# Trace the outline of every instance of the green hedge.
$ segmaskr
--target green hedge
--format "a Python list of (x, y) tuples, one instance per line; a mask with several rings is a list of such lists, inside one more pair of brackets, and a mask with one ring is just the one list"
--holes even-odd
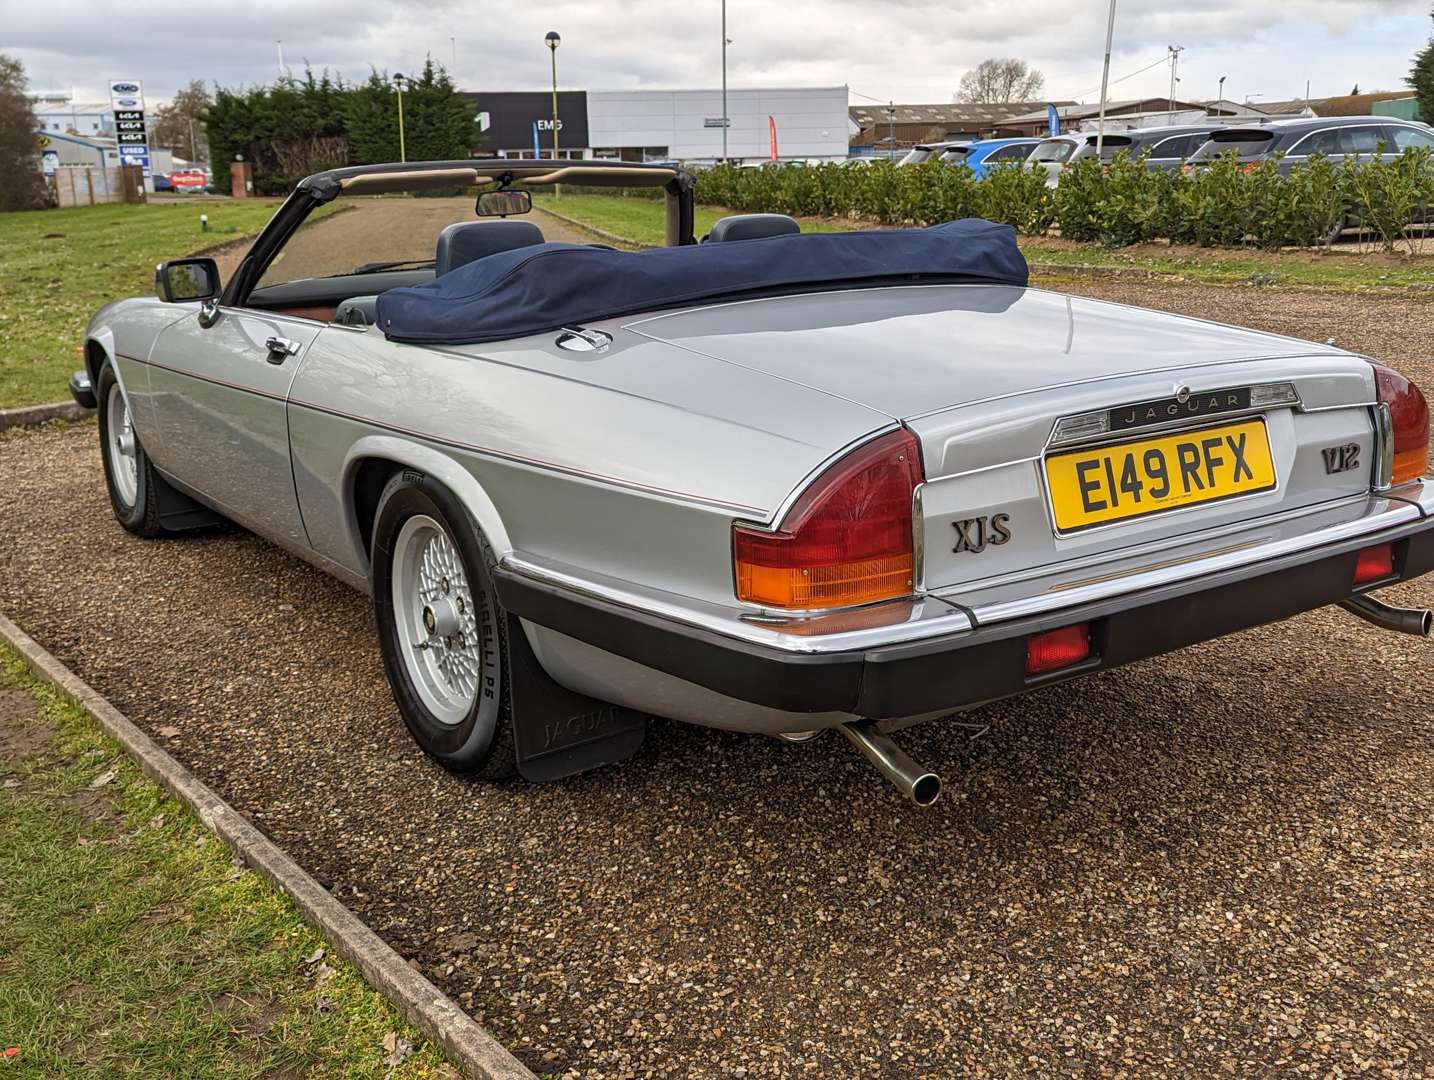
[(1017, 164), (994, 168), (979, 182), (968, 168), (933, 161), (899, 168), (884, 159), (860, 168), (834, 163), (752, 169), (720, 166), (698, 174), (697, 201), (744, 211), (864, 219), (886, 225), (926, 225), (970, 215), (1010, 224), (1026, 235), (1041, 235), (1057, 224), (1063, 237), (1117, 247), (1159, 238), (1208, 246), (1254, 245), (1269, 248), (1326, 244), (1341, 222), (1361, 223), (1390, 248), (1409, 224), (1434, 218), (1434, 168), (1428, 148), (1411, 148), (1394, 160), (1332, 161), (1316, 156), (1281, 174), (1275, 160), (1252, 165), (1227, 155), (1196, 171), (1152, 171), (1122, 151), (1106, 169), (1094, 159), (1084, 159), (1065, 171), (1057, 188), (1047, 188), (1044, 172)]

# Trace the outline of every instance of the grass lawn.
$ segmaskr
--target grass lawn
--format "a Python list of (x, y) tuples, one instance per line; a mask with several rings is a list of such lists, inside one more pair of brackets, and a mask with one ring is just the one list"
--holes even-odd
[(294, 907), (253, 871), (236, 867), (225, 848), (192, 815), (147, 781), (80, 708), (28, 675), (14, 652), (0, 645), (0, 1076), (46, 1078), (87, 1075), (241, 1077), (290, 1076), (450, 1078), (458, 1075), (345, 961), (327, 953), (324, 941), (302, 921)]
[[(111, 204), (80, 208), (0, 214), (0, 387), (0, 409), (68, 399), (66, 380), (79, 365), (74, 351), (94, 310), (111, 300), (152, 292), (154, 267), (159, 261), (201, 251), (257, 232), (275, 211), (277, 200), (139, 205)], [(210, 231), (201, 232), (200, 213), (208, 214)]]
[[(569, 196), (535, 195), (534, 202), (537, 207), (549, 209), (598, 229), (627, 239), (636, 246), (665, 246), (664, 200), (604, 195), (583, 195)], [(732, 212), (724, 209), (698, 206), (695, 213), (695, 234), (699, 237), (707, 233), (716, 221)], [(845, 231), (855, 226), (839, 222), (805, 218), (803, 225), (804, 231)]]
[[(1434, 254), (1388, 256), (1380, 253), (1359, 251), (1356, 245), (1346, 243), (1328, 252), (1293, 251), (1276, 252), (1236, 249), (1206, 249), (1147, 244), (1124, 250), (1112, 250), (1044, 237), (1020, 240), (1028, 261), (1053, 268), (1057, 278), (1062, 268), (1100, 267), (1133, 268), (1210, 284), (1242, 284), (1353, 290), (1375, 286), (1430, 285), (1434, 280)], [(534, 203), (638, 244), (659, 245), (664, 243), (663, 201), (602, 195), (561, 196), (538, 196)], [(811, 218), (802, 220), (803, 231), (835, 231), (863, 227), (859, 223)], [(717, 219), (732, 211), (700, 206), (696, 210), (696, 235), (703, 235)], [(1434, 250), (1434, 239), (1424, 245)]]

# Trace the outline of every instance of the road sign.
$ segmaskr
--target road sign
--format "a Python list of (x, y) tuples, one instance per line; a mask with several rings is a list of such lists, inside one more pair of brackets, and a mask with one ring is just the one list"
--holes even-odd
[(142, 85), (139, 80), (120, 79), (110, 81), (110, 99), (115, 121), (116, 141), (122, 165), (141, 165), (147, 179), (151, 174), (150, 159), (145, 119)]

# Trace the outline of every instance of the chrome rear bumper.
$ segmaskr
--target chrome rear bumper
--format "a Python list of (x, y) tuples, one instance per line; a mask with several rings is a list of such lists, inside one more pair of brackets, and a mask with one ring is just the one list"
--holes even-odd
[[(1161, 653), (1342, 601), (1353, 595), (1354, 566), (1360, 549), (1375, 543), (1394, 542), (1399, 581), (1434, 571), (1434, 498), (1419, 484), (1410, 489), (1322, 511), (1332, 517), (1312, 529), (1308, 514), (1271, 522), (1091, 566), (1062, 567), (1058, 573), (989, 584), (956, 597), (944, 594), (803, 620), (721, 616), (715, 606), (683, 610), (669, 595), (658, 606), (590, 582), (579, 585), (513, 557), (502, 560), (495, 573), (500, 597), (508, 610), (535, 624), (736, 700), (791, 713), (838, 713), (884, 719), (955, 710)], [(1088, 661), (1048, 675), (1026, 677), (1026, 641), (1031, 635), (1076, 623), (1089, 623), (1096, 650)]]

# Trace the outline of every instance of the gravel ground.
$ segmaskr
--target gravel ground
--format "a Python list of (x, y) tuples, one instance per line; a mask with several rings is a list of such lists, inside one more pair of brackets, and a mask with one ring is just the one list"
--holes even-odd
[[(150, 543), (125, 535), (109, 516), (91, 424), (0, 440), (0, 606), (146, 729), (178, 728), (165, 743), (541, 1073), (587, 1077), (1152, 1075), (1434, 1075), (1434, 704), (1429, 647), (1328, 610), (979, 711), (991, 732), (969, 745), (959, 728), (935, 723), (905, 733), (903, 743), (947, 778), (944, 798), (928, 813), (909, 809), (848, 747), (832, 736), (802, 747), (657, 721), (641, 754), (624, 766), (545, 787), (474, 785), (444, 774), (413, 749), (386, 692), (366, 600), (240, 531)], [(1079, 290), (1321, 338), (1332, 335), (1433, 383), (1434, 304), (1385, 298), (1170, 286), (1101, 279)], [(1434, 582), (1392, 589), (1396, 602), (1434, 604)]]

